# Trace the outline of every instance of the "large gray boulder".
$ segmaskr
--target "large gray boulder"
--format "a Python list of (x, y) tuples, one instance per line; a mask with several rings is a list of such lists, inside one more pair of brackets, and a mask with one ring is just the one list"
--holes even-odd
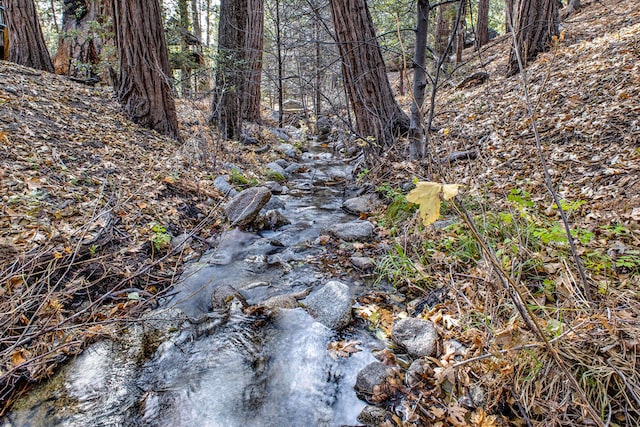
[(431, 321), (418, 318), (405, 318), (396, 322), (393, 327), (391, 338), (393, 342), (407, 351), (410, 356), (417, 357), (432, 356), (435, 352), (436, 347), (437, 333), (433, 324)]
[(255, 220), (258, 214), (271, 198), (271, 193), (269, 189), (265, 187), (252, 187), (241, 192), (231, 199), (224, 207), (224, 211), (232, 226), (241, 226), (249, 224)]
[(321, 288), (309, 295), (303, 302), (306, 307), (308, 312), (319, 322), (333, 330), (339, 331), (348, 325), (352, 319), (352, 299), (349, 287), (345, 284), (338, 281), (330, 281)]
[(331, 235), (337, 238), (348, 242), (359, 241), (367, 241), (371, 239), (374, 233), (374, 226), (371, 222), (362, 220), (358, 220), (345, 223), (334, 224), (326, 231)]

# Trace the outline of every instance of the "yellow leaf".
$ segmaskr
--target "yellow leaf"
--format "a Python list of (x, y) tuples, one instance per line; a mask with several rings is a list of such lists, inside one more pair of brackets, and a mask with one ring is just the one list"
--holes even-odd
[(24, 355), (22, 350), (14, 351), (11, 357), (11, 361), (14, 367), (26, 362)]
[(449, 200), (458, 194), (458, 190), (461, 185), (457, 184), (444, 184), (433, 182), (416, 182), (416, 188), (407, 194), (406, 199), (410, 202), (419, 205), (419, 212), (425, 226), (433, 223), (440, 217), (440, 207), (441, 193), (444, 200)]
[(442, 191), (444, 200), (449, 200), (456, 196), (457, 195), (459, 190), (460, 184), (445, 184), (441, 187), (443, 187)]
[(444, 136), (448, 136), (449, 132), (450, 134), (450, 130), (449, 128), (445, 128), (444, 130), (443, 128), (443, 134)]

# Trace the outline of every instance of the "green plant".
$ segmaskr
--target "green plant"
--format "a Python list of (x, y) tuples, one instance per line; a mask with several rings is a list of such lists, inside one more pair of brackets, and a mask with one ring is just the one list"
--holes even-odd
[(633, 251), (628, 251), (624, 254), (618, 256), (615, 260), (615, 266), (619, 268), (623, 268), (627, 269), (631, 271), (640, 271), (640, 251), (636, 250), (631, 250)]
[(159, 224), (153, 222), (151, 229), (153, 233), (151, 239), (152, 244), (155, 250), (160, 250), (168, 246), (171, 240), (171, 235), (167, 232), (166, 228)]
[(282, 182), (286, 181), (286, 178), (280, 173), (270, 169), (265, 172), (265, 176), (270, 180), (278, 182)]
[(386, 280), (391, 284), (396, 287), (404, 283), (409, 283), (417, 285), (422, 284), (428, 284), (428, 278), (421, 270), (407, 255), (402, 246), (395, 244), (392, 251), (383, 256), (376, 266), (376, 279), (375, 284), (379, 284), (382, 280)]

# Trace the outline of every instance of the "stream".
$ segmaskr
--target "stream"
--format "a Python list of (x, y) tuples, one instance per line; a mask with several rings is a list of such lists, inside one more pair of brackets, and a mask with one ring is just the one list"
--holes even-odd
[[(318, 239), (327, 227), (356, 219), (341, 209), (345, 191), (344, 182), (351, 174), (350, 167), (329, 149), (312, 142), (301, 161), (302, 168), (287, 181), (288, 193), (276, 196), (285, 204), (280, 210), (290, 223), (275, 230), (253, 233), (232, 229), (223, 233), (215, 247), (186, 268), (173, 294), (116, 340), (103, 340), (91, 345), (79, 356), (65, 365), (50, 381), (40, 385), (16, 404), (13, 411), (0, 421), (0, 426), (257, 426), (342, 426), (359, 424), (356, 419), (365, 403), (357, 398), (353, 388), (359, 371), (374, 360), (371, 350), (380, 347), (368, 331), (350, 327), (340, 332), (331, 329), (300, 307), (269, 310), (251, 309), (275, 297), (294, 293), (299, 300), (334, 280), (348, 284), (352, 298), (364, 292), (364, 285), (355, 278), (332, 278), (318, 266), (325, 248)], [(359, 340), (361, 350), (346, 357), (333, 356), (327, 349), (330, 341)], [(212, 295), (232, 288), (234, 292), (222, 293), (220, 307), (212, 306)]]

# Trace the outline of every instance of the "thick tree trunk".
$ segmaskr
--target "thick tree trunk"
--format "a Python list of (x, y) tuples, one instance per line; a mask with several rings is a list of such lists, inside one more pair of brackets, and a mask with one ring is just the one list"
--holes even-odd
[(216, 73), (216, 87), (213, 98), (212, 109), (213, 114), (212, 121), (216, 123), (222, 136), (229, 139), (236, 139), (240, 137), (242, 121), (242, 99), (245, 94), (245, 75), (244, 71), (246, 56), (245, 52), (246, 46), (246, 27), (248, 20), (247, 0), (221, 0), (220, 7), (218, 42), (218, 61)]
[(489, 40), (488, 26), (489, 10), (489, 0), (479, 0), (478, 6), (477, 17), (476, 33), (475, 40), (475, 44), (478, 49), (486, 44)]
[(372, 137), (378, 149), (392, 145), (397, 135), (408, 131), (409, 119), (396, 102), (387, 77), (386, 69), (375, 33), (369, 10), (364, 0), (330, 0), (332, 15), (342, 64), (343, 74), (349, 98), (356, 118), (357, 130), (362, 138)]
[(53, 65), (45, 43), (34, 0), (4, 0), (3, 3), (6, 9), (6, 15), (10, 38), (10, 61), (26, 66), (50, 72), (54, 72)]
[(119, 74), (116, 91), (119, 100), (130, 118), (143, 126), (148, 127), (175, 138), (179, 138), (176, 111), (169, 82), (170, 68), (160, 8), (157, 0), (113, 0), (113, 14), (117, 48), (119, 55)]
[(418, 0), (417, 7), (417, 21), (416, 38), (413, 65), (414, 72), (413, 83), (413, 100), (411, 108), (411, 116), (409, 136), (410, 142), (410, 156), (411, 160), (423, 159), (425, 155), (424, 120), (423, 106), (425, 97), (425, 92), (427, 84), (426, 67), (426, 45), (428, 33), (430, 5), (428, 0)]
[[(517, 0), (514, 9), (514, 30), (520, 58), (524, 67), (531, 61), (534, 60), (538, 53), (548, 50), (553, 36), (558, 34), (559, 16), (557, 0)], [(511, 75), (516, 74), (519, 70), (515, 49), (512, 47), (507, 75)]]
[(248, 0), (248, 15), (247, 28), (246, 51), (247, 74), (246, 83), (246, 95), (243, 100), (243, 105), (242, 109), (245, 120), (255, 122), (260, 120), (261, 83), (262, 69), (263, 39), (264, 17), (264, 0)]
[(96, 23), (106, 25), (111, 8), (108, 0), (64, 0), (62, 33), (59, 39), (57, 52), (53, 59), (53, 63), (56, 73), (85, 79), (99, 78), (100, 73), (97, 67), (101, 60), (100, 56), (104, 42), (96, 32)]

